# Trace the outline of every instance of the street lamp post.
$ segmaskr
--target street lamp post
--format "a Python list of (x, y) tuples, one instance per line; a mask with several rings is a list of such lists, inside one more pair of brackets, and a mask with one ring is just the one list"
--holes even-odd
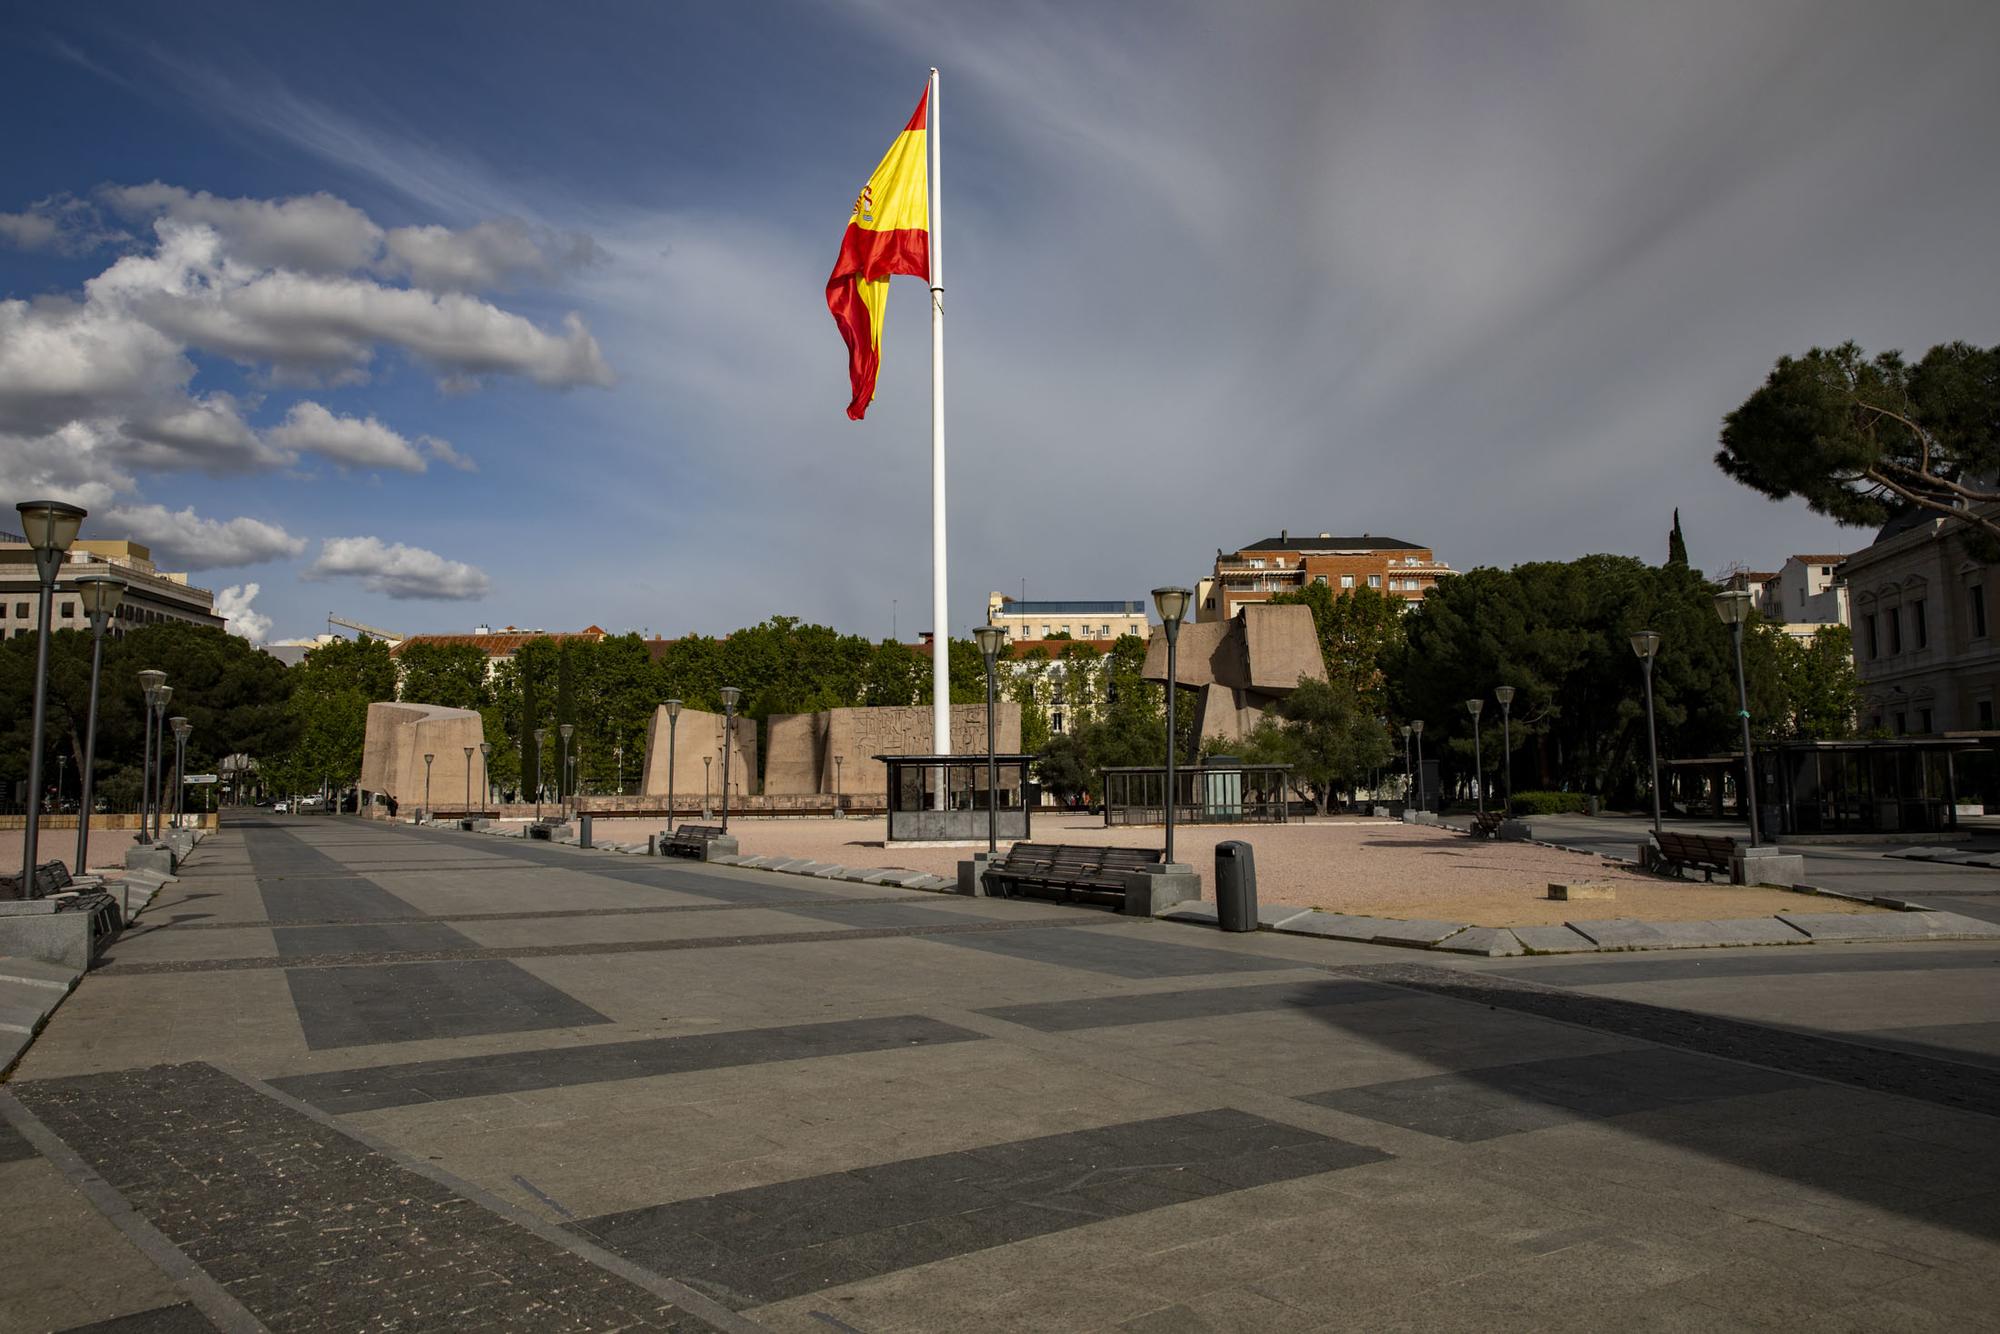
[(158, 706), (158, 696), (166, 677), (165, 671), (149, 669), (140, 671), (137, 675), (142, 691), (142, 713), (143, 751), (142, 790), (140, 809), (140, 827), (136, 842), (141, 845), (149, 845), (152, 841), (149, 825), (153, 783), (152, 724), (153, 712)]
[(844, 813), (844, 785), (841, 775), (845, 756), (837, 753), (834, 757), (836, 769), (835, 796), (836, 814)]
[(481, 756), (482, 778), (482, 816), (493, 800), (493, 788), (490, 775), (490, 758), (492, 747), (490, 742), (482, 740), (478, 747)]
[(176, 717), (168, 720), (175, 740), (175, 757), (174, 829), (181, 828), (184, 809), (185, 763), (186, 744), (191, 730), (191, 723), (186, 717)]
[(1494, 693), (1503, 710), (1503, 727), (1504, 815), (1512, 817), (1511, 747), (1511, 706), (1516, 692), (1515, 687), (1504, 685), (1496, 688)]
[(24, 872), (21, 890), (22, 898), (33, 897), (38, 838), (42, 775), (55, 582), (87, 510), (58, 501), (33, 501), (20, 503), (17, 507), (39, 578), (39, 612), (34, 697), (28, 775), (28, 800), (24, 833)]
[(425, 800), (423, 804), (422, 819), (430, 818), (431, 804), (431, 784), (432, 768), (435, 757), (435, 753), (425, 753), (423, 757), (426, 766), (425, 789)]
[(1174, 862), (1173, 849), (1176, 796), (1176, 749), (1177, 637), (1192, 594), (1186, 587), (1168, 586), (1154, 589), (1152, 594), (1168, 642), (1168, 659), (1166, 705), (1166, 741), (1164, 843), (1163, 862), (1170, 865)]
[[(167, 768), (166, 747), (168, 720), (168, 706), (174, 693), (174, 687), (162, 685), (158, 690), (157, 727), (157, 768), (163, 771)], [(156, 840), (161, 837), (161, 833), (166, 802), (164, 772), (159, 772), (155, 777), (153, 820), (153, 832)]]
[(675, 777), (677, 754), (677, 724), (684, 702), (676, 698), (667, 700), (664, 706), (669, 720), (669, 742), (667, 831), (670, 835), (674, 827), (675, 807)]
[(1425, 723), (1421, 720), (1413, 720), (1410, 726), (1416, 741), (1418, 797), (1418, 810), (1427, 810), (1427, 785), (1424, 780), (1422, 737)]
[(622, 761), (622, 739), (614, 744), (616, 792), (619, 796), (623, 796)]
[(702, 803), (702, 813), (705, 819), (710, 809), (710, 774), (713, 757), (704, 754), (703, 758), (704, 770), (704, 789)]
[(1720, 619), (1729, 626), (1732, 635), (1739, 692), (1739, 713), (1744, 751), (1744, 804), (1748, 818), (1751, 847), (1760, 845), (1755, 772), (1743, 655), (1744, 626), (1751, 609), (1751, 596), (1746, 589), (1729, 589), (1716, 594), (1714, 601)]
[(1414, 791), (1414, 772), (1411, 762), (1411, 744), (1412, 728), (1410, 724), (1403, 724), (1400, 729), (1403, 741), (1405, 764), (1405, 804), (1409, 804)]
[(723, 746), (723, 791), (722, 795), (721, 832), (727, 834), (730, 803), (730, 775), (734, 712), (742, 693), (740, 689), (732, 686), (724, 686), (719, 693), (725, 706), (725, 730)]
[(465, 764), (464, 775), (464, 803), (463, 816), (467, 819), (471, 819), (470, 790), (470, 777), (472, 758), (476, 747), (468, 745), (463, 748)]
[(1662, 831), (1662, 806), (1654, 704), (1653, 675), (1654, 662), (1662, 637), (1657, 631), (1643, 630), (1632, 635), (1630, 642), (1634, 652), (1641, 662), (1647, 713), (1650, 769), (1649, 773), (1653, 812), (1653, 828), (1656, 839)]
[(77, 846), (75, 872), (80, 876), (87, 873), (88, 838), (94, 791), (94, 768), (98, 705), (104, 639), (109, 622), (127, 586), (125, 580), (108, 574), (88, 573), (76, 577), (73, 582), (90, 625), (93, 638), (91, 680), (80, 791)]
[(543, 773), (545, 766), (545, 754), (548, 730), (546, 727), (538, 727), (533, 732), (536, 745), (535, 791), (535, 820), (540, 823), (543, 791)]
[(987, 776), (987, 794), (989, 837), (989, 855), (997, 854), (997, 834), (998, 802), (995, 713), (995, 679), (997, 655), (1004, 641), (1004, 630), (988, 624), (973, 628), (973, 637), (983, 657), (986, 674)]
[(1477, 813), (1483, 816), (1484, 806), (1483, 755), (1480, 722), (1484, 702), (1482, 698), (1473, 698), (1466, 701), (1466, 706), (1471, 717), (1475, 743), (1475, 792)]
[(559, 796), (566, 814), (573, 810), (575, 802), (575, 784), (572, 766), (574, 724), (564, 723), (558, 726), (561, 746), (559, 762)]

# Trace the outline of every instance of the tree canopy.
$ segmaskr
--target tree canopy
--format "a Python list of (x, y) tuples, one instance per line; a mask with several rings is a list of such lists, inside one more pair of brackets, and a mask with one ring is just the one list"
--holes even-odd
[(2000, 489), (2000, 351), (1958, 342), (1935, 346), (1913, 365), (1894, 350), (1870, 358), (1851, 340), (1832, 349), (1814, 348), (1801, 357), (1781, 357), (1762, 385), (1725, 418), (1715, 462), (1727, 475), (1775, 499), (1802, 497), (1812, 509), (1851, 525), (1875, 525), (1912, 506), (1945, 517), (2000, 543)]

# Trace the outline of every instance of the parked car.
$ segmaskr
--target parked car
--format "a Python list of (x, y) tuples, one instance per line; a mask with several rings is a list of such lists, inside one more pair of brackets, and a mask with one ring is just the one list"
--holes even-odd
[(288, 813), (289, 809), (289, 805), (287, 801), (280, 800), (276, 802), (273, 808), (274, 813), (281, 814)]

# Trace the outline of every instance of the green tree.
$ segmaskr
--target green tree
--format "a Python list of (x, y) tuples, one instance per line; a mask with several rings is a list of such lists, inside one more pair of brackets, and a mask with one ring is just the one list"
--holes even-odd
[(1760, 622), (1754, 632), (1768, 641), (1776, 698), (1759, 731), (1766, 737), (1838, 741), (1854, 736), (1860, 699), (1849, 628), (1837, 625), (1822, 626), (1809, 640), (1801, 640)]
[(1299, 590), (1277, 594), (1269, 600), (1276, 605), (1304, 605), (1311, 608), (1327, 678), (1350, 688), (1368, 708), (1379, 710), (1384, 701), (1384, 668), (1397, 657), (1405, 638), (1405, 601), (1364, 586), (1337, 594), (1326, 585), (1313, 583)]
[(2000, 475), (2000, 351), (1957, 342), (1934, 347), (1913, 365), (1894, 350), (1869, 358), (1855, 342), (1829, 349), (1813, 348), (1801, 358), (1782, 357), (1759, 389), (1725, 417), (1715, 461), (1727, 475), (1775, 499), (1802, 497), (1812, 509), (1851, 525), (1877, 525), (1899, 510), (1918, 507), (1983, 534), (1991, 545), (2000, 545), (2000, 491), (1993, 480)]
[(1327, 813), (1337, 792), (1350, 791), (1372, 772), (1387, 763), (1394, 749), (1385, 727), (1350, 685), (1302, 678), (1295, 689), (1282, 698), (1273, 710), (1283, 722), (1275, 737), (1261, 725), (1249, 740), (1255, 759), (1280, 754), (1291, 766), (1293, 784), (1312, 794), (1321, 814)]
[(399, 697), (405, 701), (456, 708), (479, 709), (490, 703), (487, 653), (475, 644), (442, 644), (419, 641), (406, 644), (395, 654), (395, 664), (400, 676)]

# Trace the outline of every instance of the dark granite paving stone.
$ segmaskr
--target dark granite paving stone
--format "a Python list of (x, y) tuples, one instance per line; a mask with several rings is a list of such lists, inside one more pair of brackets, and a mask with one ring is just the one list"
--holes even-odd
[(1400, 1080), (1306, 1096), (1305, 1101), (1398, 1126), (1461, 1141), (1483, 1140), (1582, 1119), (1597, 1119), (1802, 1086), (1804, 1081), (1759, 1069), (1671, 1050), (1653, 1048), (1481, 1068), (1475, 1071)]
[(1342, 968), (1342, 974), (1464, 1001), (1526, 1013), (1671, 1047), (1795, 1074), (1918, 1099), (1943, 1106), (2000, 1117), (2000, 1070), (1720, 1017), (1551, 988), (1500, 976), (1409, 963)]
[(337, 1329), (452, 1331), (497, 1329), (694, 1330), (702, 1326), (658, 1297), (255, 1091), (208, 1065), (188, 1064), (16, 1084), (12, 1091), (143, 1217), (276, 1334)]
[(300, 1075), (272, 1080), (278, 1089), (329, 1112), (340, 1114), (428, 1102), (794, 1060), (978, 1040), (984, 1035), (921, 1016), (895, 1016), (622, 1042), (579, 1045)]
[(477, 947), (477, 942), (442, 922), (388, 925), (348, 925), (281, 927), (273, 931), (279, 958), (287, 960), (332, 953), (383, 954)]
[(569, 1225), (630, 1259), (742, 1309), (1086, 1224), (1194, 1201), (1253, 1186), (1386, 1160), (1382, 1152), (1228, 1109), (1020, 1140), (975, 1150), (933, 1155), (607, 1215)]
[(36, 1150), (6, 1119), (0, 1118), (0, 1164), (29, 1159), (36, 1156)]
[(1861, 1032), (1851, 1035), (1856, 1041), (1942, 1060), (2000, 1068), (2000, 1022), (1971, 1022), (1967, 1023), (1917, 1026)]
[(424, 917), (412, 904), (371, 881), (350, 875), (270, 878), (260, 871), (258, 890), (270, 923), (307, 922), (330, 918), (358, 921), (378, 919)]
[(1308, 966), (1293, 961), (1173, 943), (1152, 937), (1141, 938), (1105, 931), (1072, 927), (1032, 932), (1032, 938), (1004, 934), (937, 937), (941, 943), (982, 950), (1040, 963), (1127, 978), (1156, 978), (1254, 971), (1297, 969)]
[(1340, 981), (1312, 981), (1108, 996), (1066, 1001), (1032, 1003), (981, 1010), (977, 1013), (1045, 1032), (1057, 1032), (1329, 1006), (1400, 999), (1396, 991), (1363, 983)]
[(62, 1334), (212, 1334), (216, 1327), (200, 1310), (191, 1304), (181, 1303), (67, 1328)]
[(462, 961), (286, 970), (287, 982), (309, 1049), (319, 1049), (584, 1026), (612, 1022), (606, 1017), (511, 962), (500, 960)]
[(1893, 951), (1854, 953), (1842, 949), (1705, 951), (1701, 957), (1656, 957), (1629, 955), (1608, 959), (1495, 969), (1489, 975), (1557, 987), (1585, 987), (1627, 983), (1739, 977), (1757, 977), (1858, 972), (1907, 971), (1993, 967), (1995, 960), (1990, 952), (1919, 950), (1902, 945)]

